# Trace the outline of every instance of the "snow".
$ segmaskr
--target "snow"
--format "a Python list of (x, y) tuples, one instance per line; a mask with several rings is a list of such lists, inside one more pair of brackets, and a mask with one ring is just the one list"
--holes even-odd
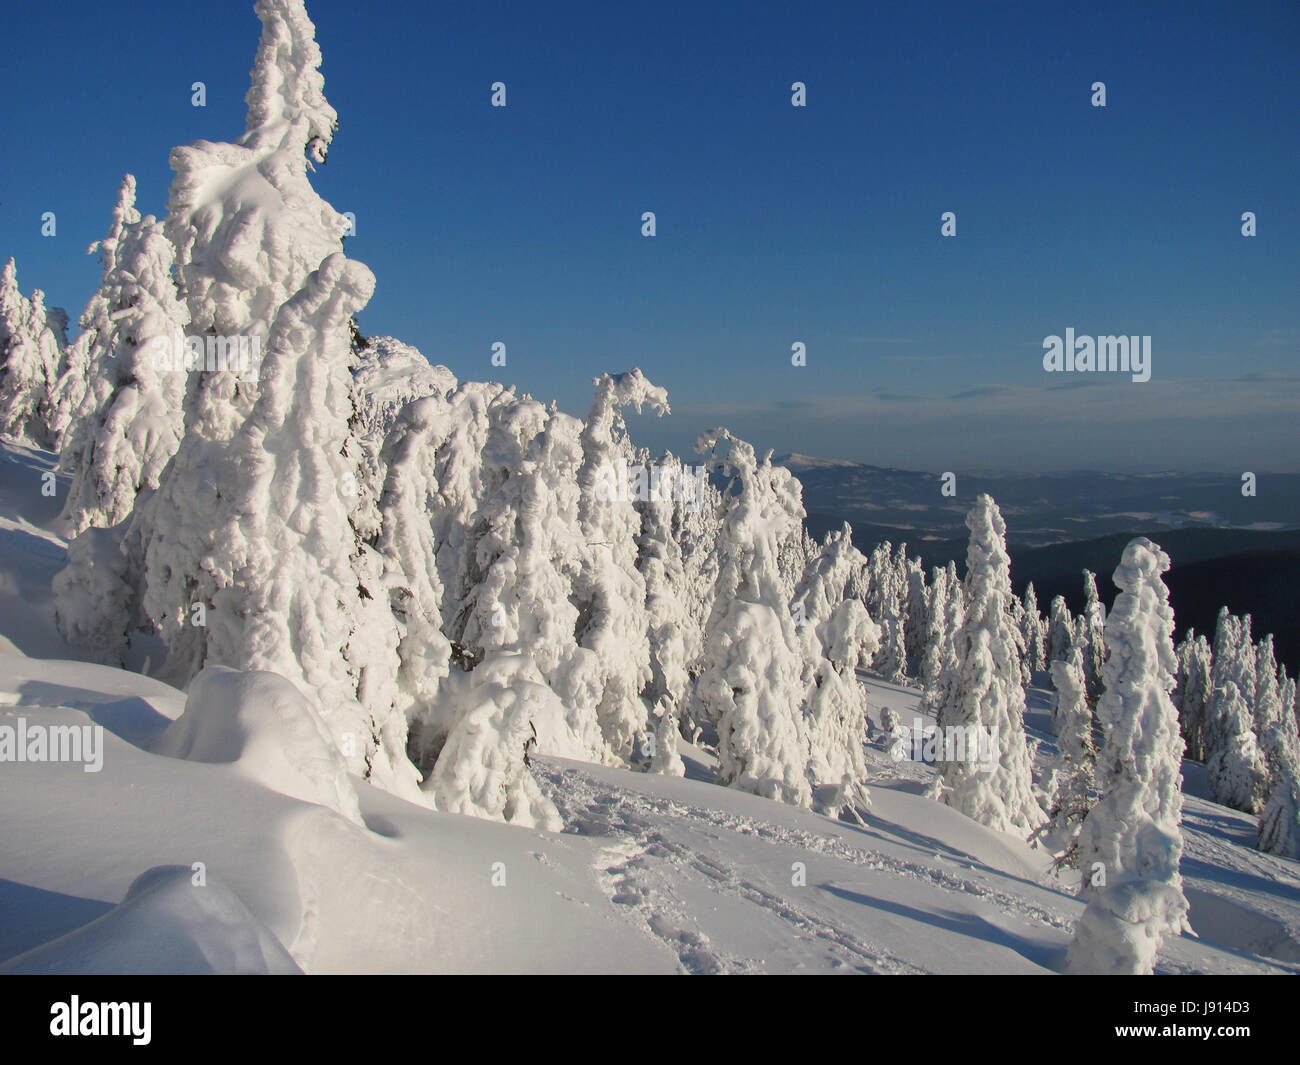
[(239, 671), (220, 666), (209, 666), (190, 683), (184, 713), (166, 729), (151, 749), (158, 754), (205, 763), (236, 763), (246, 774), (272, 790), (324, 806), (357, 823), (361, 821), (355, 792), (348, 777), (346, 766), (330, 739), (327, 728), (313, 707), (285, 678), (267, 671)]
[(196, 884), (191, 868), (162, 866), (146, 871), (132, 883), (123, 901), (107, 913), (73, 932), (9, 960), (0, 972), (28, 974), (147, 974), (161, 970), (176, 974), (282, 975), (302, 972), (283, 946), (222, 881), (204, 878)]
[[(1048, 856), (922, 796), (932, 767), (891, 759), (883, 742), (867, 746), (873, 806), (861, 827), (711, 783), (713, 758), (683, 741), (684, 779), (545, 756), (533, 759), (537, 778), (564, 823), (558, 834), (422, 808), (351, 777), (365, 827), (264, 783), (239, 762), (202, 762), (163, 756), (156, 748), (187, 710), (186, 695), (147, 677), (94, 664), (0, 656), (0, 686), (13, 697), (0, 716), (105, 725), (105, 763), (99, 775), (66, 765), (0, 764), (6, 831), (0, 835), (0, 962), (79, 930), (80, 939), (19, 963), (62, 969), (95, 957), (155, 971), (191, 971), (220, 926), (233, 937), (217, 967), (236, 964), (256, 928), (278, 940), (303, 972), (835, 972), (1050, 973), (1060, 969), (1081, 904), (1071, 882), (1047, 875)], [(1205, 800), (1202, 768), (1186, 766), (1183, 876), (1197, 938), (1166, 940), (1157, 972), (1300, 973), (1300, 864), (1253, 850), (1254, 819)], [(224, 884), (251, 917), (222, 901), (185, 908), (188, 878), (178, 878), (154, 902), (133, 906), (131, 919), (158, 930), (156, 953), (133, 932), (134, 953), (121, 946), (126, 922), (110, 921), (141, 872), (204, 861), (209, 885)], [(918, 712), (918, 692), (867, 678), (873, 724), (889, 706), (908, 724)], [(1045, 720), (1050, 694), (1033, 691), (1029, 721)], [(268, 966), (276, 957), (272, 940), (259, 938)], [(805, 886), (794, 885), (796, 861), (806, 866)], [(13, 632), (16, 615), (7, 613), (0, 626)]]

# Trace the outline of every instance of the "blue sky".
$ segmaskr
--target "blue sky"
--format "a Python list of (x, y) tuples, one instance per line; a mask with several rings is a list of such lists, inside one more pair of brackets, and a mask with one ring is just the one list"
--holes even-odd
[[(638, 366), (670, 392), (671, 418), (632, 420), (637, 441), (684, 452), (700, 430), (722, 423), (763, 447), (918, 469), (1300, 470), (1300, 203), (1300, 3), (1196, 4), (529, 3), (443, 4), (309, 0), (340, 130), (316, 186), (336, 207), (358, 216), (347, 250), (375, 270), (379, 289), (360, 319), (364, 332), (396, 334), (466, 379), (496, 377), (581, 414), (595, 373)], [(238, 137), (258, 30), (251, 3), (70, 2), (6, 14), (9, 103), (0, 119), (0, 256), (15, 255), (24, 292), (39, 286), (75, 317), (99, 276), (84, 247), (102, 235), (123, 172), (136, 173), (142, 210), (165, 210), (171, 145)], [(1042, 339), (1065, 331), (1152, 335), (1153, 380), (1043, 373)], [(489, 107), (491, 82), (506, 82), (508, 107)], [(940, 237), (941, 212), (957, 212), (957, 237)], [(490, 367), (492, 342), (508, 344), (507, 368)], [(808, 107), (791, 107), (790, 84), (807, 83)], [(208, 107), (191, 107), (190, 84), (206, 82)], [(1255, 211), (1260, 235), (1242, 237), (1240, 214)], [(42, 211), (58, 215), (57, 237), (40, 236)], [(1093, 81), (1107, 84), (1107, 107), (1089, 105)], [(641, 237), (640, 215), (655, 211), (659, 234)], [(789, 365), (794, 341), (807, 344), (808, 366)]]

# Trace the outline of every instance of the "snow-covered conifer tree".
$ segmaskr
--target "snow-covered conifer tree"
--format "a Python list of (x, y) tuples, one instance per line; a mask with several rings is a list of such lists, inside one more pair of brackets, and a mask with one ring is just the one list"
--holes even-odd
[(382, 562), (353, 527), (361, 449), (352, 436), (351, 321), (373, 291), (373, 275), (341, 253), (345, 219), (316, 194), (307, 178), (308, 158), (322, 162), (337, 119), (324, 97), (319, 48), (301, 0), (259, 0), (255, 10), (264, 25), (248, 93), (248, 131), (237, 144), (200, 143), (173, 151), (174, 180), (165, 231), (173, 242), (192, 332), (205, 338), (204, 368), (188, 374), (184, 436), (156, 491), (140, 497), (131, 520), (126, 549), (143, 560), (145, 612), (169, 647), (164, 675), (182, 685), (206, 664), (274, 670), (314, 698), (351, 767), (385, 788), (418, 798), (418, 774), (405, 755), (407, 724), (398, 709), (396, 624), (382, 586)]
[(1254, 730), (1254, 719), (1249, 706), (1234, 681), (1228, 680), (1215, 694), (1219, 740), (1207, 763), (1207, 776), (1215, 801), (1239, 810), (1258, 814), (1267, 796), (1268, 770)]
[(66, 337), (61, 333), (67, 322), (67, 314), (58, 308), (46, 309), (43, 291), (36, 289), (29, 299), (23, 298), (18, 288), (14, 261), (11, 257), (0, 272), (0, 434), (30, 446), (57, 452), (60, 440), (52, 425), (53, 397), (62, 365)]
[(869, 805), (864, 750), (867, 728), (867, 692), (856, 678), (855, 669), (869, 665), (880, 634), (861, 600), (845, 597), (849, 581), (862, 556), (851, 544), (851, 530), (846, 522), (840, 531), (829, 533), (820, 549), (812, 556), (794, 597), (793, 608), (803, 642), (805, 661), (812, 665), (812, 687), (808, 690), (806, 707), (810, 753), (809, 774), (814, 787), (814, 807), (830, 815), (859, 820)]
[(1186, 746), (1185, 757), (1200, 762), (1206, 761), (1205, 735), (1207, 706), (1211, 691), (1211, 648), (1205, 637), (1197, 635), (1190, 629), (1178, 650), (1178, 664), (1177, 685), (1174, 696), (1179, 713), (1180, 725)]
[(802, 705), (808, 682), (799, 638), (783, 592), (777, 562), (779, 540), (804, 518), (799, 483), (788, 470), (770, 463), (770, 454), (760, 463), (751, 446), (720, 429), (702, 434), (696, 447), (714, 469), (734, 478), (719, 544), (721, 560), (713, 611), (706, 629), (703, 669), (698, 681), (698, 696), (718, 728), (720, 783), (800, 806), (810, 806), (813, 798), (808, 778), (809, 743)]
[(1268, 634), (1256, 645), (1254, 717), (1254, 729), (1257, 737), (1262, 738), (1273, 723), (1279, 719), (1282, 711), (1278, 671), (1272, 634)]
[[(643, 695), (659, 716), (650, 770), (678, 776), (685, 771), (677, 750), (677, 737), (683, 708), (689, 703), (692, 665), (697, 662), (702, 650), (703, 629), (688, 607), (689, 585), (680, 537), (684, 518), (688, 511), (705, 503), (698, 496), (696, 479), (687, 473), (681, 461), (668, 454), (658, 466), (657, 489), (637, 505), (642, 517), (637, 565), (645, 581), (650, 643), (651, 681)], [(641, 455), (641, 464), (648, 464), (648, 455)]]
[(1260, 819), (1258, 846), (1262, 851), (1293, 859), (1300, 858), (1300, 738), (1297, 734), (1295, 710), (1296, 685), (1294, 679), (1287, 679), (1282, 686), (1278, 718), (1271, 723), (1261, 740), (1270, 772), (1269, 791)]
[(1190, 929), (1179, 868), (1183, 845), (1180, 826), (1182, 741), (1171, 696), (1174, 685), (1173, 613), (1162, 576), (1169, 568), (1169, 556), (1145, 537), (1131, 540), (1113, 577), (1119, 592), (1104, 631), (1109, 654), (1103, 668), (1103, 691), (1097, 710), (1105, 738), (1097, 766), (1097, 786), (1102, 798), (1086, 817), (1078, 842), (1083, 896), (1089, 904), (1078, 922), (1068, 959), (1073, 973), (1150, 974), (1163, 939)]
[(921, 702), (921, 711), (938, 716), (942, 708), (955, 700), (960, 677), (961, 660), (958, 651), (958, 644), (966, 618), (963, 586), (958, 579), (955, 562), (950, 562), (943, 572), (945, 592), (942, 622), (942, 638), (937, 647), (933, 662), (928, 667), (931, 679), (926, 682)]
[(966, 617), (956, 647), (959, 664), (955, 689), (938, 713), (940, 727), (982, 728), (995, 740), (998, 758), (991, 770), (972, 759), (942, 761), (932, 795), (984, 825), (1027, 839), (1046, 819), (1034, 795), (1030, 759), (1023, 726), (1024, 698), (1008, 603), (1012, 597), (1004, 521), (991, 496), (980, 495), (966, 518), (970, 534), (964, 595)]
[(1068, 868), (1078, 868), (1078, 838), (1084, 820), (1092, 804), (1090, 793), (1093, 787), (1097, 752), (1093, 736), (1093, 712), (1086, 698), (1081, 651), (1075, 646), (1068, 660), (1053, 662), (1051, 671), (1056, 692), (1054, 716), (1058, 741), (1058, 754), (1055, 767), (1055, 786), (1046, 834), (1046, 842), (1056, 855), (1055, 864)]
[(636, 740), (648, 730), (650, 713), (640, 694), (651, 681), (650, 649), (645, 580), (635, 565), (641, 518), (627, 489), (635, 453), (627, 438), (621, 408), (632, 405), (639, 413), (645, 405), (661, 415), (669, 412), (666, 392), (650, 383), (636, 368), (628, 373), (596, 377), (597, 394), (581, 434), (583, 462), (579, 476), (581, 491), (578, 511), (587, 549), (573, 589), (579, 612), (577, 634), (580, 645), (595, 652), (600, 667), (599, 721), (606, 744), (617, 758), (630, 760)]
[(905, 565), (906, 593), (904, 631), (904, 639), (907, 663), (907, 675), (918, 676), (925, 647), (926, 625), (926, 583), (921, 558), (904, 559)]
[(583, 459), (580, 422), (528, 397), (518, 398), (506, 391), (489, 407), (490, 429), (484, 448), (485, 493), (465, 546), (473, 565), (466, 591), (455, 610), (448, 635), (479, 662), (504, 654), (528, 659), (566, 707), (563, 721), (550, 724), (538, 740), (539, 752), (599, 760), (606, 753), (598, 722), (600, 664), (594, 651), (578, 646), (575, 637), (579, 613), (571, 600), (574, 583), (587, 550), (579, 518), (579, 472)]
[(1032, 673), (1050, 668), (1045, 659), (1045, 640), (1044, 623), (1041, 616), (1033, 583), (1031, 581), (1026, 587), (1022, 602), (1022, 622), (1027, 666)]
[(1074, 624), (1064, 598), (1058, 595), (1052, 599), (1048, 623), (1046, 655), (1048, 669), (1052, 661), (1065, 660), (1074, 641)]
[(163, 467), (175, 452), (182, 434), (185, 372), (172, 361), (181, 353), (188, 316), (172, 277), (174, 250), (152, 215), (141, 218), (135, 207), (135, 178), (128, 174), (123, 182), (108, 235), (98, 246), (103, 266), (102, 283), (80, 319), (83, 332), (73, 347), (83, 349), (92, 373), (84, 408), (75, 422), (62, 461), (72, 472), (72, 482), (62, 516), (74, 535), (89, 526), (108, 528), (128, 518), (140, 490), (158, 488)]
[(1105, 652), (1104, 638), (1105, 610), (1099, 599), (1095, 572), (1084, 569), (1085, 606), (1081, 615), (1076, 619), (1077, 635), (1083, 655), (1084, 676), (1089, 698), (1095, 702), (1099, 696), (1102, 680), (1102, 668)]

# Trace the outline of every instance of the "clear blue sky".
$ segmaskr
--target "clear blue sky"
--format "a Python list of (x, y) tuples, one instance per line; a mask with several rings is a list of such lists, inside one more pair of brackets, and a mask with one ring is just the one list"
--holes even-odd
[[(633, 420), (638, 441), (683, 452), (700, 429), (724, 423), (760, 446), (918, 469), (1029, 468), (1300, 470), (1300, 61), (1300, 3), (1260, 3), (545, 3), (463, 4), (308, 0), (324, 55), (325, 90), (342, 123), (316, 187), (359, 225), (346, 250), (376, 271), (378, 292), (360, 318), (364, 332), (396, 334), (466, 379), (496, 377), (581, 414), (594, 373), (637, 365), (671, 393), (672, 418)], [(98, 279), (85, 246), (102, 235), (123, 172), (137, 175), (143, 211), (165, 211), (171, 145), (238, 137), (258, 30), (251, 3), (72, 0), (5, 13), (7, 103), (0, 121), (0, 256), (16, 255), (23, 291), (39, 286), (75, 317)], [(1041, 340), (1070, 326), (1085, 334), (1151, 334), (1153, 379), (1044, 374)], [(508, 108), (489, 107), (490, 83), (507, 83)], [(940, 237), (940, 213), (957, 212), (958, 237)], [(490, 367), (491, 343), (508, 344), (508, 368)], [(55, 210), (59, 235), (41, 238), (40, 215)], [(789, 105), (793, 81), (807, 83), (808, 107)], [(206, 82), (208, 107), (191, 107), (190, 84)], [(644, 210), (657, 212), (658, 236), (639, 235)], [(1240, 235), (1244, 210), (1257, 212), (1259, 236)], [(1090, 106), (1091, 83), (1106, 82), (1107, 108)], [(807, 344), (808, 366), (790, 366), (792, 342)]]

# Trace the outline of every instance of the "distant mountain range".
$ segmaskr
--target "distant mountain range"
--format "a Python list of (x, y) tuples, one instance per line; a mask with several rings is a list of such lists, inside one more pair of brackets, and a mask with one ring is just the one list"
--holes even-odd
[(1259, 474), (1255, 498), (1241, 496), (1241, 478), (1220, 474), (1127, 475), (1085, 472), (1017, 476), (1010, 474), (958, 475), (956, 497), (940, 496), (941, 475), (814, 458), (795, 454), (775, 460), (795, 473), (803, 485), (810, 533), (818, 537), (848, 520), (857, 545), (865, 551), (883, 540), (907, 544), (909, 555), (921, 557), (927, 568), (956, 560), (963, 573), (967, 546), (965, 515), (974, 496), (983, 491), (993, 495), (1007, 521), (1013, 585), (1018, 595), (1031, 580), (1045, 615), (1052, 596), (1063, 595), (1075, 613), (1083, 607), (1082, 569), (1097, 572), (1099, 593), (1109, 606), (1117, 592), (1110, 578), (1129, 539), (1142, 534), (1159, 543), (1172, 558), (1168, 577), (1179, 639), (1188, 627), (1212, 636), (1219, 608), (1226, 604), (1234, 614), (1252, 614), (1254, 637), (1273, 632), (1278, 655), (1293, 676), (1300, 667), (1300, 475)]
[(1300, 475), (1257, 473), (1256, 496), (1243, 496), (1241, 475), (1168, 473), (1135, 475), (1076, 471), (1047, 474), (957, 474), (955, 497), (941, 495), (942, 475), (790, 454), (775, 460), (800, 477), (807, 511), (849, 521), (856, 527), (881, 529), (878, 539), (919, 541), (965, 538), (964, 517), (974, 496), (986, 492), (995, 498), (1007, 522), (1009, 545), (1036, 546), (1094, 538), (1139, 527), (1148, 530), (1191, 528), (1246, 529), (1256, 531), (1300, 530)]

